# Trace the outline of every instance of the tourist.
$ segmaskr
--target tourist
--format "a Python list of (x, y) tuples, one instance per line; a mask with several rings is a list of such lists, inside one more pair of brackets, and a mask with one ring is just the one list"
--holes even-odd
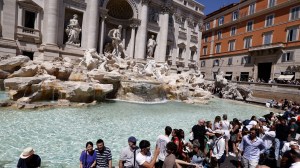
[(200, 119), (198, 122), (198, 124), (193, 126), (192, 131), (194, 136), (194, 140), (198, 139), (197, 140), (199, 141), (201, 150), (204, 150), (205, 145), (205, 141), (204, 141), (206, 133), (205, 124), (204, 126), (205, 122), (203, 119)]
[(211, 121), (207, 121), (206, 124), (206, 128), (205, 143), (206, 145), (204, 151), (206, 154), (210, 149), (210, 145), (213, 141), (213, 140), (215, 137), (214, 131), (212, 129), (212, 123)]
[(189, 160), (188, 153), (190, 153), (190, 151), (191, 151), (189, 147), (190, 145), (190, 143), (186, 142), (185, 139), (185, 134), (183, 130), (181, 129), (179, 129), (180, 139), (181, 137), (181, 142), (183, 146), (182, 155), (183, 158), (182, 159), (187, 161)]
[(216, 116), (213, 124), (213, 130), (217, 130), (222, 128), (221, 117), (220, 116)]
[(95, 167), (96, 165), (96, 153), (93, 149), (93, 143), (91, 142), (87, 142), (86, 145), (86, 150), (83, 150), (80, 157), (80, 168), (88, 168)]
[(152, 154), (150, 151), (150, 142), (146, 140), (143, 140), (139, 143), (140, 151), (137, 155), (136, 160), (140, 168), (153, 168), (157, 159), (158, 156), (160, 152), (159, 148), (156, 148), (153, 155)]
[(167, 154), (167, 149), (166, 147), (168, 143), (169, 141), (170, 143), (170, 141), (169, 137), (172, 132), (172, 128), (170, 126), (166, 126), (165, 129), (165, 134), (163, 135), (159, 135), (156, 142), (156, 146), (160, 149), (160, 152), (158, 157), (158, 161), (155, 167), (157, 167), (161, 168), (163, 165), (165, 158), (166, 157), (168, 153)]
[(292, 156), (291, 157), (291, 152), (295, 150), (299, 150), (299, 146), (298, 142), (294, 141), (291, 141), (289, 144), (289, 149), (286, 151), (284, 153), (281, 160), (280, 161), (280, 167), (285, 168), (289, 168), (292, 164), (294, 162)]
[(252, 116), (249, 123), (246, 125), (247, 129), (249, 130), (253, 127), (254, 127), (258, 124), (256, 116)]
[(290, 124), (289, 128), (290, 126), (290, 133), (292, 140), (295, 140), (296, 139), (296, 135), (299, 127), (297, 123), (296, 124), (296, 119), (295, 118), (291, 118), (290, 122), (289, 126)]
[(271, 125), (269, 130), (266, 131), (262, 126), (260, 129), (260, 130), (262, 134), (262, 139), (265, 144), (266, 149), (265, 150), (263, 157), (261, 159), (261, 163), (270, 167), (276, 167), (275, 151), (274, 146), (275, 145), (274, 143), (276, 134), (275, 130), (275, 126), (273, 125)]
[(228, 158), (229, 151), (229, 147), (228, 143), (230, 138), (230, 134), (229, 130), (231, 129), (230, 123), (227, 119), (227, 115), (225, 113), (222, 117), (223, 120), (221, 121), (222, 129), (220, 130), (223, 130), (224, 134), (225, 143), (226, 155)]
[(193, 143), (193, 155), (191, 161), (192, 162), (181, 161), (183, 160), (176, 160), (177, 166), (177, 168), (181, 168), (183, 166), (181, 165), (188, 166), (194, 166), (198, 168), (202, 168), (204, 166), (205, 156), (204, 152), (202, 151), (201, 151), (200, 147), (200, 143), (196, 139)]
[(36, 154), (35, 153), (33, 148), (32, 147), (29, 147), (25, 148), (21, 154), (17, 164), (17, 168), (36, 168), (41, 167), (41, 158)]
[(250, 134), (249, 135), (245, 135), (242, 139), (242, 141), (239, 146), (240, 153), (241, 152), (243, 152), (242, 156), (242, 160), (244, 167), (249, 168), (255, 168), (258, 164), (260, 158), (260, 154), (264, 153), (265, 147), (263, 140), (258, 137), (257, 138), (257, 133), (255, 128), (251, 128), (250, 130)]
[(167, 151), (166, 149), (167, 155), (165, 157), (163, 164), (163, 166), (161, 167), (166, 168), (176, 168), (176, 158), (175, 154), (177, 150), (177, 145), (173, 142), (168, 142), (166, 146)]
[(214, 167), (220, 167), (220, 164), (224, 162), (226, 157), (225, 150), (225, 141), (223, 137), (224, 132), (221, 130), (215, 130), (215, 134), (216, 138), (213, 143), (212, 145), (210, 154), (211, 158), (211, 166)]
[(176, 129), (172, 131), (177, 135), (175, 136), (173, 136), (173, 140), (172, 140), (177, 146), (177, 151), (176, 156), (177, 158), (182, 160), (186, 159), (186, 155), (183, 152), (183, 148), (184, 144), (183, 144), (181, 135), (179, 130)]
[(97, 144), (97, 148), (95, 149), (97, 157), (96, 158), (96, 168), (101, 168), (105, 167), (112, 168), (112, 159), (111, 150), (107, 147), (104, 145), (104, 141), (101, 139), (99, 139), (96, 144)]
[(232, 122), (232, 128), (230, 132), (230, 139), (232, 143), (233, 153), (229, 152), (229, 156), (230, 155), (234, 157), (236, 157), (236, 156), (238, 152), (237, 148), (238, 144), (238, 135), (240, 127), (240, 123), (238, 119), (234, 118)]
[(296, 150), (291, 150), (291, 156), (293, 160), (293, 162), (290, 167), (291, 168), (299, 168), (300, 166), (300, 150), (298, 149), (294, 149)]
[(285, 142), (286, 144), (287, 140), (287, 139), (289, 135), (289, 128), (286, 124), (286, 120), (282, 117), (279, 117), (278, 120), (279, 120), (277, 124), (276, 123), (276, 128), (275, 132), (276, 130), (275, 145), (275, 159), (277, 160), (279, 159), (279, 155), (282, 153), (280, 152)]
[(136, 162), (136, 156), (138, 152), (139, 154), (139, 149), (136, 145), (137, 140), (134, 136), (130, 136), (128, 139), (128, 146), (124, 148), (121, 152), (119, 162), (119, 168), (135, 168), (139, 167), (137, 163)]

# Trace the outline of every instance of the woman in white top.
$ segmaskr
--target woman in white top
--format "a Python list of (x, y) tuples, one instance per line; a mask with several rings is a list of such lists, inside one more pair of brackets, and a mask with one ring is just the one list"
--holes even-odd
[(213, 124), (213, 130), (217, 130), (222, 129), (221, 117), (220, 116), (216, 116)]
[(230, 137), (230, 131), (229, 131), (231, 128), (230, 122), (227, 120), (227, 114), (225, 114), (222, 116), (223, 120), (221, 121), (222, 125), (222, 129), (224, 133), (223, 138), (224, 136), (225, 142), (226, 156), (228, 156), (228, 144)]

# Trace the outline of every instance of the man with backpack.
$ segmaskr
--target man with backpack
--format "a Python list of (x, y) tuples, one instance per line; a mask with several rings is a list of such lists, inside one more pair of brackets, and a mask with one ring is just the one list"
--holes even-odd
[(225, 141), (223, 137), (224, 132), (221, 130), (215, 130), (214, 132), (216, 137), (211, 148), (211, 166), (219, 168), (221, 163), (223, 163), (224, 162), (226, 157), (225, 152)]
[(136, 162), (136, 156), (139, 152), (140, 151), (138, 147), (136, 145), (137, 139), (133, 136), (132, 136), (128, 138), (128, 146), (126, 147), (121, 151), (119, 163), (119, 168), (137, 168), (139, 167), (137, 163)]

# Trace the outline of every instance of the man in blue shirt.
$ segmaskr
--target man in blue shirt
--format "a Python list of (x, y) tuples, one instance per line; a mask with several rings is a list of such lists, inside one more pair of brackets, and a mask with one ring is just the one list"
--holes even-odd
[(264, 143), (263, 140), (258, 137), (257, 136), (255, 127), (250, 129), (250, 134), (244, 136), (239, 146), (240, 153), (241, 151), (242, 153), (242, 160), (245, 168), (256, 168), (256, 167), (258, 164), (260, 158), (260, 154), (264, 153), (265, 148), (266, 148)]

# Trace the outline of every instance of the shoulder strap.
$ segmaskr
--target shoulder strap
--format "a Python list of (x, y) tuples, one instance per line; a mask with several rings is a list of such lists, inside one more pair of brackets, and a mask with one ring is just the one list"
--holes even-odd
[(85, 151), (85, 161), (84, 165), (87, 166), (87, 151)]
[(135, 148), (134, 153), (134, 161), (133, 165), (134, 163), (133, 167), (135, 168), (136, 160), (136, 152), (137, 148)]
[(216, 149), (217, 147), (217, 151), (219, 154), (218, 143), (221, 138), (219, 139), (217, 139), (215, 143)]

